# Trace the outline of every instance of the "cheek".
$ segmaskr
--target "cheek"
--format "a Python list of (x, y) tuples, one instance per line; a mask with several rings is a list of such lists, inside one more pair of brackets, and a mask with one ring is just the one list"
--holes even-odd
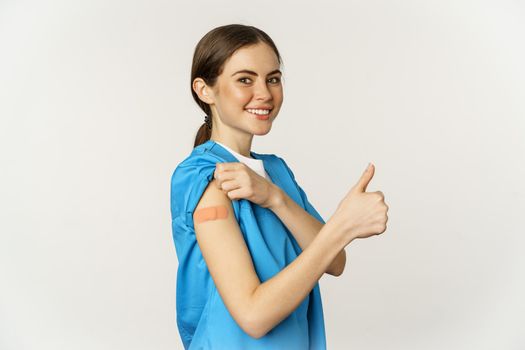
[(248, 89), (240, 87), (233, 85), (234, 86), (229, 86), (224, 89), (224, 93), (228, 96), (233, 100), (240, 102), (246, 102), (250, 100), (250, 93)]
[(275, 99), (282, 99), (283, 95), (283, 89), (282, 85), (274, 87), (273, 87), (271, 91), (274, 98)]
[(282, 90), (280, 91), (274, 91), (274, 93), (272, 94), (274, 101), (274, 103), (276, 107), (280, 107), (282, 104), (284, 97), (282, 91)]
[(251, 94), (248, 89), (244, 89), (240, 88), (238, 89), (234, 89), (232, 96), (243, 105), (248, 103), (251, 99)]

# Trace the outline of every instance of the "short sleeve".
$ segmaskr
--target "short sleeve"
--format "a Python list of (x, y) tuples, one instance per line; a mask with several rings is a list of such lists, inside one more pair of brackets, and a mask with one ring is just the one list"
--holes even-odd
[(308, 199), (307, 195), (300, 185), (296, 181), (294, 173), (284, 160), (280, 157), (276, 156), (277, 158), (281, 160), (292, 179), (299, 192), (304, 205), (306, 211), (313, 216), (318, 220), (324, 224), (326, 223), (325, 221)]
[[(203, 194), (211, 181), (213, 180), (216, 163), (221, 162), (221, 160), (213, 157), (207, 153), (202, 155), (195, 156), (178, 166), (172, 175), (170, 196), (172, 220), (179, 220), (190, 228), (194, 228), (193, 217), (193, 213)], [(238, 201), (231, 201), (237, 221), (238, 219)]]

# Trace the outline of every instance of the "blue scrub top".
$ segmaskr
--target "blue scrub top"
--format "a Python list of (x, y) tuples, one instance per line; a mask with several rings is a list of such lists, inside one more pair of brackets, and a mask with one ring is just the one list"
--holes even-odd
[[(171, 203), (172, 231), (178, 262), (176, 302), (177, 325), (185, 349), (237, 349), (322, 350), (326, 349), (326, 342), (322, 302), (318, 281), (309, 294), (292, 313), (261, 338), (255, 339), (243, 331), (230, 314), (217, 290), (209, 272), (196, 239), (193, 220), (193, 213), (209, 182), (213, 180), (216, 162), (239, 162), (228, 150), (211, 139), (194, 148), (190, 155), (177, 166), (171, 178)], [(295, 259), (302, 251), (292, 234), (270, 209), (264, 208), (245, 199), (232, 200), (234, 213), (252, 258), (257, 275), (262, 283), (278, 273)], [(324, 220), (308, 200), (305, 193), (295, 180), (294, 174), (283, 159), (273, 154), (262, 154), (250, 152), (252, 157), (263, 160), (264, 167), (273, 182), (309, 213), (324, 224)]]

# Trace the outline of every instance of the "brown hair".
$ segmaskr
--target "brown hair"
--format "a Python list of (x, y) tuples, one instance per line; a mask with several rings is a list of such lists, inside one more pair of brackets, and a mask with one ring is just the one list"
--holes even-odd
[[(239, 24), (231, 24), (214, 28), (205, 35), (197, 44), (193, 56), (190, 85), (193, 98), (199, 106), (211, 120), (212, 114), (211, 109), (209, 105), (201, 100), (193, 89), (193, 82), (195, 78), (199, 77), (203, 79), (207, 85), (212, 87), (216, 84), (218, 76), (222, 73), (225, 61), (231, 57), (235, 51), (243, 47), (253, 45), (260, 43), (265, 43), (274, 50), (280, 65), (282, 60), (278, 50), (272, 39), (264, 32), (256, 27)], [(211, 135), (211, 130), (204, 121), (196, 135), (194, 146), (195, 147), (209, 140)]]

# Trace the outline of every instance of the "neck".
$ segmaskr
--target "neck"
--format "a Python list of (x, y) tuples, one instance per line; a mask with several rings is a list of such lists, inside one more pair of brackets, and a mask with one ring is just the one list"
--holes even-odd
[(209, 139), (220, 143), (227, 146), (227, 147), (236, 152), (246, 157), (251, 158), (252, 158), (250, 153), (251, 145), (251, 140), (248, 141), (250, 142), (240, 142), (236, 140), (225, 139), (214, 137), (212, 137)]

